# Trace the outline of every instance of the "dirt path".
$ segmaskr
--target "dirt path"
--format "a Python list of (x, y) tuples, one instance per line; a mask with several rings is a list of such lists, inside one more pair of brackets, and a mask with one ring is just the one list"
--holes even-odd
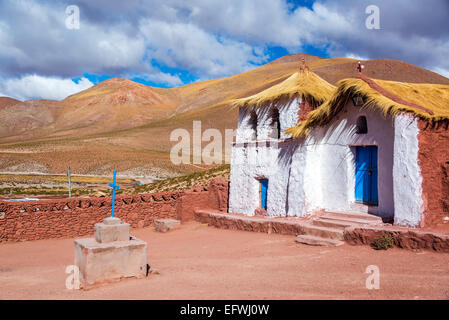
[[(0, 244), (0, 299), (355, 299), (449, 299), (449, 254), (437, 253), (427, 251), (413, 252), (400, 249), (393, 249), (386, 251), (376, 251), (367, 247), (355, 247), (347, 245), (335, 248), (313, 247), (295, 244), (294, 237), (217, 229), (193, 223), (166, 234), (156, 233), (150, 228), (131, 231), (134, 235), (147, 241), (149, 264), (161, 274), (151, 276), (145, 280), (128, 280), (87, 291), (70, 291), (65, 288), (65, 267), (73, 262), (73, 239), (51, 240), (4, 244)], [(380, 269), (380, 290), (366, 290), (365, 283), (368, 274), (363, 273), (368, 265), (377, 265)]]

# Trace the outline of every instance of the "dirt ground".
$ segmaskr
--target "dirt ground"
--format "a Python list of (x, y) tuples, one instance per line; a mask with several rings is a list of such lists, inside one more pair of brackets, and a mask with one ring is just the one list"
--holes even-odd
[[(132, 234), (148, 242), (148, 260), (152, 268), (158, 270), (160, 274), (150, 274), (149, 279), (127, 280), (86, 291), (65, 289), (66, 276), (65, 267), (73, 263), (73, 239), (49, 240), (0, 244), (0, 299), (449, 299), (449, 254), (426, 251), (414, 252), (396, 248), (385, 251), (376, 251), (366, 246), (316, 247), (296, 244), (293, 237), (240, 231), (222, 230), (196, 223), (191, 223), (169, 233), (156, 233), (151, 228), (132, 230)], [(380, 270), (380, 290), (367, 290), (365, 284), (368, 275), (365, 271), (368, 265), (377, 265)]]

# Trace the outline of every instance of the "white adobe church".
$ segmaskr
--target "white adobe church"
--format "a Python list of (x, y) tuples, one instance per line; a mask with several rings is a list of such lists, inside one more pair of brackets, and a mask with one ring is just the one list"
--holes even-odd
[[(282, 217), (289, 216), (302, 217), (320, 210), (361, 212), (378, 216), (395, 224), (415, 227), (440, 223), (445, 219), (449, 220), (449, 200), (439, 199), (444, 195), (449, 199), (449, 132), (447, 124), (449, 117), (449, 85), (413, 84), (369, 79), (361, 73), (358, 78), (340, 80), (335, 88), (303, 65), (301, 70), (282, 82), (255, 95), (233, 101), (234, 106), (239, 108), (237, 136), (232, 148), (229, 200), (229, 212), (251, 215), (261, 211), (272, 217)], [(435, 152), (428, 145), (432, 140), (442, 143)]]

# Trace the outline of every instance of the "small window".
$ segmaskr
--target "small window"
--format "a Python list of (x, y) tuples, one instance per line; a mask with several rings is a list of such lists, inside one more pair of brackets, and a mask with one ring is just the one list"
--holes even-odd
[(253, 132), (252, 135), (252, 139), (257, 139), (257, 129), (258, 121), (256, 112), (253, 110), (250, 115), (250, 126)]
[(364, 100), (363, 100), (362, 96), (358, 95), (354, 96), (352, 97), (354, 98), (352, 98), (354, 106), (362, 106), (364, 104)]
[(271, 110), (271, 124), (270, 122), (271, 130), (271, 138), (280, 139), (281, 128), (279, 110), (276, 108), (275, 108)]
[(357, 120), (357, 128), (356, 133), (361, 134), (365, 134), (368, 132), (367, 121), (366, 117), (364, 116), (360, 116)]

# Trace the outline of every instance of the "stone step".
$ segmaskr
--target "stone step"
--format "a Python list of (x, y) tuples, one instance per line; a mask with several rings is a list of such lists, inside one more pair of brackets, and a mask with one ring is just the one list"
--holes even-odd
[(344, 230), (346, 227), (353, 226), (358, 226), (362, 225), (359, 223), (355, 223), (351, 221), (338, 220), (330, 219), (325, 219), (317, 218), (312, 221), (312, 224), (318, 226), (324, 227), (333, 228)]
[(318, 226), (310, 224), (306, 224), (303, 226), (303, 230), (306, 235), (308, 235), (325, 238), (330, 239), (343, 240), (344, 238), (342, 229), (333, 228)]
[(338, 221), (346, 223), (358, 224), (359, 225), (376, 225), (380, 223), (378, 222), (377, 222), (361, 219), (352, 218), (348, 217), (334, 216), (329, 216), (325, 215), (327, 216), (321, 216), (320, 219), (323, 220)]
[(320, 217), (321, 218), (328, 218), (338, 220), (349, 221), (353, 221), (359, 223), (367, 224), (367, 223), (371, 224), (382, 223), (382, 218), (380, 217), (364, 213), (350, 212), (327, 212), (327, 213)]
[(317, 246), (339, 246), (344, 244), (344, 242), (339, 240), (331, 239), (327, 239), (310, 235), (298, 235), (295, 241), (298, 243)]

